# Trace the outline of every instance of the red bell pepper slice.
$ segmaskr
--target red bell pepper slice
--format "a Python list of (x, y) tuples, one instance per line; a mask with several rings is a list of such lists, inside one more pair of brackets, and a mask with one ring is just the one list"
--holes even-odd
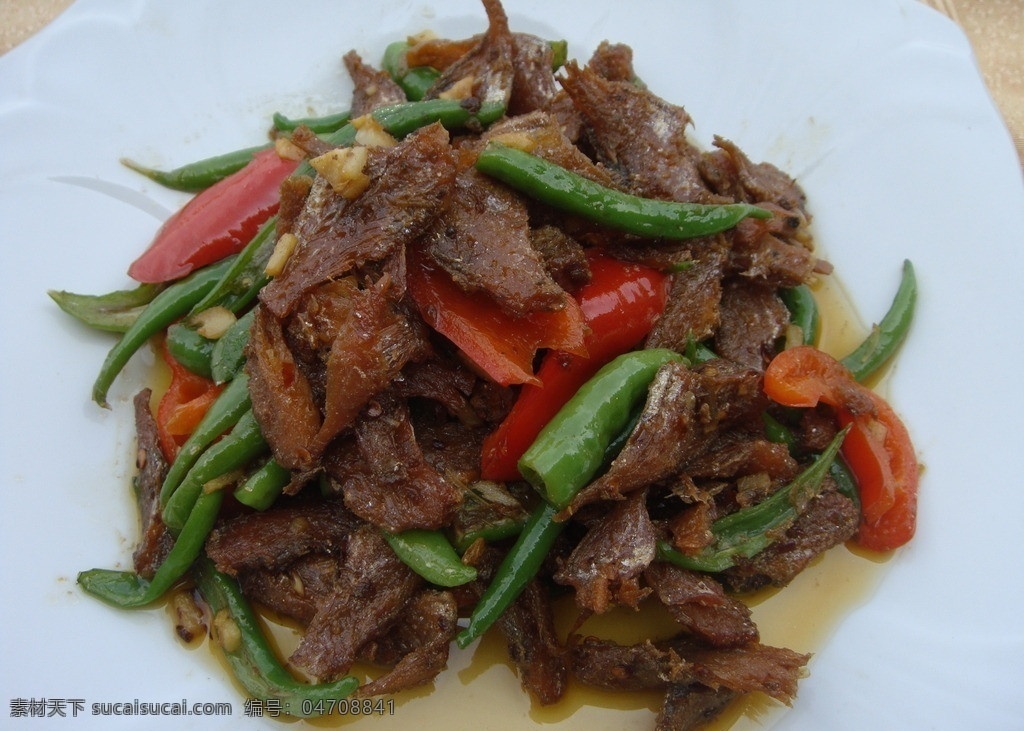
[(888, 403), (874, 392), (855, 381), (847, 368), (831, 356), (811, 346), (800, 346), (783, 351), (772, 360), (765, 372), (764, 391), (774, 402), (787, 406), (811, 408), (821, 402), (833, 407), (842, 426), (853, 425), (842, 446), (842, 453), (857, 481), (862, 505), (862, 514), (857, 543), (867, 548), (882, 551), (894, 549), (908, 542), (915, 534), (919, 470), (916, 454), (907, 428)]
[(129, 266), (128, 275), (139, 282), (156, 283), (178, 279), (197, 269), (241, 250), (278, 209), (281, 183), (295, 171), (299, 162), (281, 157), (271, 148), (257, 153), (248, 165), (198, 194), (164, 223), (145, 252)]
[(524, 317), (514, 317), (506, 312), (494, 301), (486, 297), (468, 294), (457, 286), (448, 274), (430, 261), (428, 255), (410, 248), (407, 285), (409, 293), (424, 319), (432, 328), (452, 341), (471, 363), (495, 382), (506, 385), (534, 382), (533, 363), (536, 352), (543, 348), (557, 348), (577, 353), (585, 353), (583, 316), (575, 300), (567, 297), (566, 306), (560, 310), (536, 312)]
[(160, 352), (171, 373), (170, 382), (157, 407), (156, 420), (159, 445), (167, 462), (172, 463), (184, 442), (193, 431), (220, 393), (223, 387), (188, 370), (171, 355), (164, 341), (160, 347)]
[(645, 266), (620, 261), (602, 254), (593, 253), (588, 257), (593, 278), (577, 295), (588, 330), (585, 340), (587, 355), (551, 351), (546, 354), (537, 372), (538, 383), (524, 385), (511, 411), (497, 429), (486, 438), (483, 445), (481, 476), (485, 479), (504, 481), (520, 478), (517, 462), (544, 426), (597, 370), (615, 357), (634, 348), (645, 336), (664, 308), (668, 294), (670, 280), (667, 275)]

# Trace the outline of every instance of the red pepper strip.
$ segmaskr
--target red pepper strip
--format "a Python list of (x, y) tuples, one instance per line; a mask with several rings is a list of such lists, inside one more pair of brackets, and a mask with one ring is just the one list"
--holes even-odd
[(222, 387), (209, 380), (190, 371), (180, 364), (171, 354), (163, 341), (160, 347), (161, 355), (171, 371), (170, 384), (158, 403), (156, 418), (159, 444), (167, 462), (172, 464), (180, 448), (221, 392)]
[(773, 401), (789, 407), (814, 407), (821, 401), (835, 409), (840, 423), (853, 425), (843, 444), (842, 453), (857, 481), (862, 505), (862, 518), (856, 543), (874, 550), (891, 550), (907, 543), (915, 533), (919, 468), (914, 448), (906, 427), (888, 403), (874, 392), (855, 381), (847, 368), (826, 353), (810, 346), (798, 346), (784, 351), (775, 357), (766, 370), (763, 389)]
[(567, 296), (566, 307), (556, 311), (536, 312), (524, 317), (515, 317), (502, 310), (496, 302), (484, 296), (469, 294), (460, 289), (446, 272), (434, 265), (424, 253), (409, 249), (408, 290), (424, 319), (432, 328), (452, 341), (476, 367), (494, 381), (502, 385), (537, 382), (533, 372), (533, 360), (536, 352), (543, 348), (557, 348), (580, 354), (585, 353), (583, 316), (576, 301)]
[(644, 337), (664, 308), (668, 295), (670, 280), (667, 275), (645, 266), (620, 261), (601, 254), (592, 254), (588, 257), (593, 278), (577, 295), (584, 319), (589, 329), (585, 339), (586, 357), (553, 350), (546, 354), (537, 372), (538, 383), (523, 386), (515, 404), (505, 420), (484, 440), (482, 456), (482, 478), (499, 481), (521, 479), (517, 463), (543, 427), (595, 372), (615, 357), (634, 348)]
[(183, 277), (194, 270), (240, 251), (266, 221), (278, 211), (280, 185), (297, 168), (297, 161), (282, 158), (271, 148), (255, 154), (248, 165), (198, 194), (163, 224), (149, 247), (128, 269), (128, 275), (137, 281), (150, 283), (171, 281)]

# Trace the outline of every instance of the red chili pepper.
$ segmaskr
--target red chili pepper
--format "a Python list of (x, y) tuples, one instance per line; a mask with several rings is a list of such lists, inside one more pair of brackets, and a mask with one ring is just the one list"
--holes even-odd
[(826, 353), (810, 346), (800, 346), (783, 351), (772, 360), (765, 372), (764, 391), (774, 401), (785, 406), (810, 408), (822, 402), (835, 409), (840, 423), (853, 425), (843, 444), (842, 453), (857, 481), (862, 505), (862, 519), (857, 541), (862, 546), (876, 550), (889, 550), (906, 544), (915, 533), (919, 468), (914, 448), (906, 427), (888, 403), (874, 392), (855, 381), (847, 368)]
[(558, 348), (577, 353), (585, 353), (583, 316), (574, 299), (568, 297), (565, 308), (555, 311), (536, 312), (524, 317), (514, 317), (506, 312), (494, 301), (484, 297), (468, 294), (459, 288), (447, 273), (432, 263), (421, 252), (409, 249), (408, 290), (425, 321), (435, 330), (451, 340), (476, 367), (497, 383), (507, 385), (534, 382), (533, 362), (536, 352), (543, 348)]
[(165, 343), (161, 343), (160, 350), (162, 357), (170, 369), (171, 379), (167, 389), (161, 398), (157, 408), (156, 420), (159, 444), (165, 458), (169, 463), (173, 462), (182, 444), (193, 431), (222, 390), (221, 386), (186, 369), (168, 351)]
[(499, 427), (485, 439), (482, 454), (482, 478), (494, 480), (520, 479), (517, 462), (544, 426), (597, 370), (615, 357), (633, 348), (642, 340), (665, 307), (670, 281), (667, 275), (645, 266), (620, 261), (601, 254), (591, 254), (590, 259), (592, 280), (579, 291), (578, 300), (589, 330), (585, 339), (586, 356), (553, 350), (546, 354), (537, 373), (539, 383), (524, 385), (511, 411)]
[(278, 211), (280, 185), (297, 168), (297, 161), (282, 158), (271, 148), (255, 154), (248, 165), (198, 194), (163, 224), (149, 247), (128, 269), (129, 276), (138, 281), (147, 283), (164, 282), (180, 278), (197, 269), (241, 250), (267, 220)]

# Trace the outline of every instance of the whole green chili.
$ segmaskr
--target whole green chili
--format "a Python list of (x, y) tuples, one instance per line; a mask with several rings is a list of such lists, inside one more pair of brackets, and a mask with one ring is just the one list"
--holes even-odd
[(199, 270), (161, 291), (145, 308), (109, 351), (93, 386), (92, 397), (100, 406), (107, 406), (107, 393), (114, 380), (135, 352), (152, 336), (160, 332), (186, 313), (210, 291), (235, 260), (232, 256)]
[(237, 424), (243, 415), (250, 412), (251, 406), (247, 375), (243, 373), (233, 380), (218, 396), (180, 448), (167, 473), (162, 484), (160, 496), (162, 505), (166, 505), (170, 497), (195, 463), (209, 446), (218, 438)]
[(623, 431), (637, 405), (645, 395), (649, 384), (660, 367), (671, 361), (686, 362), (682, 355), (668, 349), (649, 349), (623, 354), (600, 369), (566, 404), (544, 428), (519, 461), (518, 466), (521, 474), (553, 505), (560, 509), (569, 503), (581, 487), (591, 480), (603, 464), (609, 444)]
[(120, 290), (99, 295), (79, 294), (61, 290), (51, 290), (47, 293), (63, 311), (91, 328), (108, 332), (123, 333), (131, 326), (145, 308), (164, 288), (164, 284), (142, 284), (130, 290)]
[(188, 192), (198, 192), (207, 188), (243, 168), (251, 161), (254, 154), (270, 147), (270, 143), (220, 154), (165, 171), (147, 167), (126, 158), (121, 160), (122, 164), (167, 188)]
[(214, 491), (200, 495), (168, 554), (151, 579), (146, 579), (133, 572), (102, 569), (94, 569), (82, 572), (78, 576), (78, 582), (87, 593), (111, 605), (122, 608), (139, 608), (156, 601), (182, 577), (201, 553), (207, 537), (215, 524), (223, 498), (223, 491)]
[(468, 626), (457, 635), (456, 642), (460, 648), (465, 648), (486, 631), (515, 600), (536, 574), (567, 522), (553, 520), (558, 509), (542, 500), (534, 510), (515, 543), (506, 555), (472, 612)]
[(307, 117), (292, 119), (280, 113), (273, 114), (273, 128), (279, 131), (290, 132), (301, 126), (306, 127), (316, 134), (322, 134), (334, 132), (349, 122), (352, 117), (348, 110), (328, 115)]
[(252, 411), (246, 411), (229, 433), (205, 450), (166, 501), (162, 516), (165, 524), (171, 532), (182, 530), (198, 498), (206, 492), (206, 485), (213, 480), (223, 477), (244, 466), (268, 449)]
[(685, 239), (713, 234), (730, 228), (746, 217), (769, 218), (771, 212), (746, 203), (716, 205), (684, 203), (643, 198), (618, 191), (601, 185), (537, 156), (491, 141), (477, 157), (476, 168), (535, 199), (566, 212), (613, 229), (646, 237)]
[(299, 681), (283, 666), (266, 638), (258, 618), (233, 578), (216, 570), (211, 560), (203, 556), (196, 564), (193, 574), (197, 590), (210, 609), (218, 643), (236, 679), (249, 695), (263, 702), (274, 701), (282, 712), (294, 717), (308, 717), (322, 715), (337, 707), (337, 702), (351, 694), (359, 685), (358, 679), (351, 675), (329, 683), (310, 684)]
[(855, 380), (862, 382), (874, 375), (895, 352), (906, 337), (913, 319), (918, 291), (915, 270), (910, 260), (905, 260), (903, 264), (900, 283), (890, 307), (885, 315), (861, 344), (841, 361), (851, 372)]
[(684, 554), (665, 541), (659, 541), (657, 550), (659, 558), (687, 569), (709, 572), (720, 572), (734, 565), (737, 557), (750, 558), (772, 544), (793, 524), (808, 502), (820, 493), (825, 477), (834, 461), (849, 427), (838, 434), (816, 460), (791, 482), (763, 501), (720, 518), (712, 523), (711, 530), (714, 541), (695, 555)]
[(212, 379), (218, 383), (226, 382), (236, 377), (241, 371), (245, 361), (245, 348), (249, 340), (251, 326), (255, 313), (255, 309), (251, 309), (236, 320), (220, 338), (216, 340), (212, 350), (210, 367)]
[(477, 571), (475, 567), (463, 563), (460, 557), (446, 536), (438, 530), (412, 529), (397, 533), (383, 532), (384, 538), (401, 561), (423, 578), (433, 584), (446, 587), (460, 586), (476, 579)]
[(243, 483), (234, 491), (233, 495), (238, 502), (257, 510), (265, 510), (271, 506), (293, 478), (290, 470), (282, 466), (271, 457), (262, 465), (249, 475)]
[(813, 294), (808, 286), (803, 284), (795, 287), (781, 289), (779, 294), (790, 313), (790, 322), (801, 329), (803, 344), (813, 345), (817, 342), (820, 332), (820, 316), (816, 301)]

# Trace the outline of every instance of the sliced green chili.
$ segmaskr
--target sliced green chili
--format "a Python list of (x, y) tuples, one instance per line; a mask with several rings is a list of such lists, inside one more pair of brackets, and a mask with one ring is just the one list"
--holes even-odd
[(553, 505), (561, 509), (569, 503), (581, 487), (591, 480), (603, 464), (609, 445), (624, 429), (637, 405), (645, 395), (649, 384), (660, 367), (671, 361), (686, 362), (682, 355), (668, 349), (650, 349), (625, 353), (604, 366), (578, 391), (543, 429), (518, 463), (520, 473)]
[(208, 483), (246, 465), (267, 450), (267, 444), (260, 431), (258, 423), (251, 411), (246, 411), (231, 431), (204, 451), (167, 500), (162, 515), (165, 524), (172, 533), (183, 529), (197, 500), (206, 492)]
[(790, 483), (762, 502), (727, 515), (713, 522), (710, 529), (715, 541), (696, 555), (684, 554), (665, 541), (658, 541), (658, 558), (687, 569), (709, 572), (720, 572), (734, 565), (738, 557), (750, 558), (769, 546), (791, 526), (808, 502), (820, 493), (825, 477), (829, 472), (849, 427), (836, 436), (820, 456)]
[(264, 702), (273, 701), (282, 712), (295, 717), (308, 717), (322, 715), (337, 707), (337, 702), (351, 694), (359, 685), (358, 679), (351, 675), (329, 683), (310, 684), (299, 681), (283, 666), (268, 641), (259, 620), (234, 579), (218, 571), (207, 557), (202, 557), (196, 564), (193, 574), (198, 591), (210, 609), (218, 643), (236, 679), (250, 696)]
[(491, 141), (479, 155), (476, 164), (477, 169), (546, 204), (607, 227), (645, 237), (684, 239), (708, 235), (729, 229), (746, 217), (767, 218), (772, 214), (764, 209), (745, 203), (717, 205), (684, 203), (642, 198), (605, 187), (546, 160), (523, 151)]
[(201, 553), (207, 537), (215, 524), (223, 498), (222, 490), (200, 495), (170, 551), (150, 581), (133, 572), (102, 569), (94, 569), (82, 572), (78, 576), (78, 582), (87, 593), (111, 605), (122, 608), (139, 608), (155, 602), (182, 577)]
[(167, 188), (188, 192), (198, 192), (207, 188), (243, 168), (252, 160), (254, 154), (270, 147), (270, 143), (262, 145), (250, 147), (221, 154), (165, 171), (147, 167), (128, 159), (121, 159), (122, 164)]
[(164, 288), (164, 284), (142, 284), (130, 290), (120, 290), (99, 295), (78, 294), (66, 291), (49, 290), (48, 294), (63, 311), (91, 328), (109, 332), (123, 333), (131, 326), (145, 308)]
[(166, 343), (169, 352), (178, 362), (191, 372), (208, 379), (212, 377), (211, 364), (213, 351), (216, 341), (205, 337), (196, 330), (182, 322), (178, 322), (169, 326), (166, 331)]
[(817, 342), (820, 332), (820, 316), (816, 301), (813, 294), (807, 285), (799, 285), (795, 287), (781, 289), (779, 293), (781, 298), (790, 312), (790, 322), (800, 328), (802, 333), (802, 342), (806, 345), (813, 345)]
[(246, 358), (245, 349), (249, 339), (251, 326), (255, 313), (255, 309), (251, 309), (236, 320), (222, 336), (214, 344), (211, 355), (211, 378), (218, 383), (223, 383), (236, 377), (241, 371)]
[(441, 74), (437, 69), (427, 66), (409, 67), (407, 63), (406, 54), (409, 48), (408, 42), (398, 41), (388, 45), (383, 56), (382, 67), (403, 90), (410, 101), (422, 100), (430, 88)]
[(468, 626), (457, 635), (456, 642), (460, 648), (465, 648), (485, 632), (515, 600), (536, 574), (567, 522), (553, 520), (558, 509), (543, 500), (534, 510), (514, 545), (506, 555), (472, 612)]
[(855, 380), (862, 382), (874, 375), (892, 356), (905, 339), (913, 319), (918, 291), (915, 270), (910, 260), (904, 260), (900, 283), (889, 310), (868, 336), (855, 350), (840, 361), (851, 371)]
[(236, 378), (221, 392), (179, 450), (167, 473), (161, 488), (161, 504), (165, 505), (184, 478), (209, 445), (239, 422), (242, 416), (251, 410), (251, 401), (248, 389), (248, 377), (243, 373)]
[(441, 531), (413, 529), (397, 533), (383, 532), (384, 538), (401, 561), (430, 583), (446, 587), (453, 587), (468, 583), (476, 579), (477, 571), (474, 567), (464, 564), (449, 540)]
[(184, 315), (209, 292), (233, 263), (235, 257), (228, 257), (222, 261), (199, 270), (163, 290), (151, 301), (108, 353), (93, 387), (92, 397), (100, 406), (107, 406), (107, 393), (114, 380), (136, 351), (152, 336), (163, 330), (176, 320)]
[(281, 465), (272, 458), (262, 465), (250, 475), (246, 479), (233, 493), (237, 501), (254, 509), (262, 511), (270, 507), (280, 495), (292, 479), (291, 471)]

